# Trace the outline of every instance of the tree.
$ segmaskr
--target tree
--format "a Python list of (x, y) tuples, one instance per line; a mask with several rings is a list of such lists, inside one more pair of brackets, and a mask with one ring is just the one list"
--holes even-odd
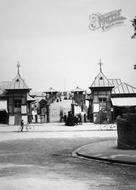
[(132, 38), (136, 38), (136, 15), (135, 18), (131, 21), (132, 23), (132, 25), (134, 29), (134, 33), (132, 37), (130, 38), (134, 39)]

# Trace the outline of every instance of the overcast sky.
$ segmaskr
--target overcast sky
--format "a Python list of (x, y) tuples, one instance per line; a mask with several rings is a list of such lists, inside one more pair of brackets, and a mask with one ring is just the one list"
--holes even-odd
[[(99, 71), (99, 64), (100, 57), (103, 64), (102, 68), (105, 75), (109, 78), (119, 78), (123, 81), (136, 87), (136, 70), (133, 69), (133, 65), (136, 64), (136, 39), (130, 39), (134, 32), (130, 22), (136, 15), (136, 0), (56, 0), (0, 0), (0, 81), (6, 81), (11, 80), (16, 76), (17, 70), (16, 66), (18, 59), (21, 65), (20, 72), (25, 81), (33, 91), (44, 91), (51, 86), (57, 90), (61, 90), (65, 89), (70, 90), (78, 86), (84, 89), (88, 88), (91, 84)], [(102, 14), (118, 9), (122, 10), (121, 15), (127, 18), (122, 25), (114, 27), (107, 31), (103, 31), (99, 29), (95, 31), (91, 31), (88, 26), (89, 24), (89, 15), (96, 13)]]

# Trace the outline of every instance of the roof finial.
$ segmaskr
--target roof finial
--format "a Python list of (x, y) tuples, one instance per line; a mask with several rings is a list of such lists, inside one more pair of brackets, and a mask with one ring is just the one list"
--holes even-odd
[(102, 66), (101, 57), (99, 62), (100, 68), (100, 72), (102, 72)]
[(21, 66), (18, 60), (17, 63), (17, 67), (18, 71), (17, 69), (18, 75), (20, 75), (19, 69)]

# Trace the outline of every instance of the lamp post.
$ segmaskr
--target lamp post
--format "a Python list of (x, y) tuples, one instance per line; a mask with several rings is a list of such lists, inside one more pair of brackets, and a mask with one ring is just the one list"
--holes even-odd
[(81, 100), (82, 98), (82, 105), (81, 110), (83, 113), (84, 109), (85, 101), (86, 97), (86, 93), (87, 92), (83, 91), (82, 96)]
[(74, 117), (74, 108), (75, 102), (74, 97), (74, 93), (72, 93), (72, 99), (71, 108), (72, 114)]

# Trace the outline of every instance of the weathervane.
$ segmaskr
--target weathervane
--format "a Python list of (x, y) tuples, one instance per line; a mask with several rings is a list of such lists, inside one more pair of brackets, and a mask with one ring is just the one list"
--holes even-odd
[(100, 67), (100, 72), (102, 72), (102, 65), (101, 58), (99, 63)]
[(17, 72), (18, 70), (18, 75), (20, 75), (19, 69), (21, 66), (18, 60), (17, 63), (17, 70), (18, 68)]

